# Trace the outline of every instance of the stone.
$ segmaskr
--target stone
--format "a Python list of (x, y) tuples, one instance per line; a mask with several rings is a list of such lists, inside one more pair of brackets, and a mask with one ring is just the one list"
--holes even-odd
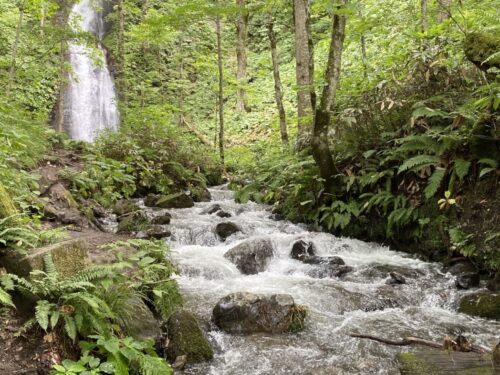
[(255, 274), (265, 271), (274, 254), (274, 251), (272, 243), (269, 239), (263, 238), (265, 239), (253, 239), (247, 240), (237, 245), (225, 253), (224, 257), (234, 263), (241, 272), (246, 275)]
[(321, 265), (319, 264), (328, 265), (345, 265), (345, 263), (342, 258), (341, 258), (337, 256), (333, 256), (323, 257), (315, 255), (305, 255), (300, 258), (300, 259), (303, 263), (315, 265)]
[(160, 324), (152, 312), (141, 297), (137, 295), (133, 295), (126, 301), (127, 312), (130, 317), (129, 319), (124, 320), (124, 329), (126, 330), (127, 334), (138, 340), (151, 340), (156, 341), (160, 334)]
[(231, 214), (225, 211), (221, 210), (216, 213), (216, 216), (223, 218), (228, 218), (232, 216)]
[(352, 271), (353, 269), (352, 267), (344, 265), (332, 264), (321, 264), (306, 273), (312, 277), (321, 279), (324, 278), (328, 278), (341, 277), (346, 274)]
[(146, 233), (148, 238), (160, 239), (171, 236), (171, 234), (170, 230), (166, 229), (159, 225), (154, 225), (147, 229)]
[(237, 292), (228, 295), (219, 300), (212, 312), (212, 320), (219, 328), (228, 333), (247, 334), (260, 332), (271, 333), (275, 333), (296, 332), (303, 329), (307, 310), (303, 305), (296, 305), (292, 296), (284, 294), (277, 294), (269, 296), (244, 292)]
[(489, 280), (487, 284), (487, 288), (491, 291), (498, 292), (500, 292), (500, 272), (497, 272), (492, 279)]
[(406, 284), (406, 280), (404, 276), (396, 272), (390, 272), (389, 274), (389, 278), (386, 282), (387, 285), (397, 285)]
[(157, 204), (156, 203), (160, 196), (157, 194), (148, 194), (144, 199), (144, 205), (148, 207), (153, 207)]
[(152, 222), (151, 220), (152, 224), (162, 225), (166, 225), (170, 224), (171, 220), (171, 216), (169, 213), (165, 213), (163, 214), (153, 218)]
[(474, 287), (478, 287), (480, 283), (480, 276), (476, 268), (472, 263), (468, 262), (460, 262), (450, 267), (447, 271), (455, 277), (455, 285), (460, 289), (468, 289)]
[(57, 271), (63, 277), (73, 276), (87, 266), (87, 255), (89, 250), (87, 244), (82, 240), (68, 240), (51, 245), (31, 250), (29, 254), (24, 257), (17, 252), (8, 253), (1, 261), (9, 273), (13, 273), (23, 277), (28, 276), (31, 271), (38, 270), (44, 270), (44, 256), (49, 253)]
[(185, 366), (187, 362), (187, 357), (186, 355), (182, 355), (177, 357), (172, 365), (171, 364), (172, 369), (173, 369), (177, 371), (181, 371)]
[(211, 194), (209, 190), (205, 188), (206, 189), (203, 189), (199, 195), (198, 199), (195, 201), (202, 202), (210, 202), (212, 198), (211, 199)]
[(224, 222), (217, 224), (217, 225), (215, 229), (216, 234), (223, 240), (224, 240), (228, 237), (233, 234), (241, 231), (241, 229), (235, 224), (231, 222)]
[(477, 293), (469, 294), (462, 297), (459, 303), (458, 311), (465, 314), (490, 319), (500, 320), (500, 293), (486, 292), (479, 292)]
[(58, 174), (59, 168), (54, 165), (48, 164), (36, 170), (39, 177), (39, 189), (41, 196), (54, 184), (58, 182), (59, 178)]
[(163, 195), (159, 196), (154, 205), (156, 207), (169, 209), (172, 208), (189, 208), (194, 206), (194, 202), (191, 196), (190, 196), (185, 193), (175, 193), (177, 194)]
[(114, 205), (112, 210), (114, 214), (118, 216), (122, 216), (138, 210), (140, 209), (138, 205), (133, 202), (129, 200), (123, 199), (117, 201)]
[(120, 217), (118, 226), (117, 233), (129, 233), (136, 232), (147, 229), (150, 224), (146, 214), (142, 211), (136, 211)]
[(500, 57), (497, 53), (500, 48), (500, 37), (497, 33), (479, 32), (470, 32), (465, 39), (464, 48), (466, 57), (480, 69), (485, 71), (492, 67), (500, 68)]
[(316, 249), (313, 243), (311, 242), (306, 242), (302, 240), (299, 240), (294, 243), (291, 251), (290, 256), (292, 259), (301, 260), (305, 256), (312, 256), (316, 255)]
[(169, 342), (166, 352), (168, 358), (173, 361), (182, 356), (186, 356), (186, 363), (190, 364), (213, 359), (213, 350), (200, 327), (195, 316), (186, 310), (181, 309), (172, 313), (166, 324), (166, 331)]
[(206, 209), (205, 209), (200, 213), (203, 214), (213, 214), (221, 210), (221, 206), (219, 204), (216, 204), (212, 205)]

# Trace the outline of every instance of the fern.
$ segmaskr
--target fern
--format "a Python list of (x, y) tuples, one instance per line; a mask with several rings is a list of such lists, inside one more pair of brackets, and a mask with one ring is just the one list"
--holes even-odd
[(434, 197), (441, 186), (443, 180), (446, 174), (446, 170), (442, 168), (437, 168), (433, 173), (429, 179), (426, 187), (424, 191), (425, 198), (428, 199)]
[(459, 158), (454, 160), (454, 171), (461, 181), (462, 180), (463, 180), (465, 176), (469, 173), (470, 165), (471, 167), (471, 162)]
[(37, 322), (40, 326), (40, 327), (46, 331), (49, 325), (49, 317), (51, 310), (52, 309), (53, 309), (55, 305), (45, 300), (42, 300), (37, 302), (37, 304), (35, 308), (35, 317)]
[(8, 292), (1, 287), (0, 288), (0, 305), (9, 305), (7, 306), (15, 307), (13, 303), (12, 299)]
[(405, 161), (398, 169), (398, 174), (410, 170), (419, 170), (425, 167), (438, 164), (440, 161), (437, 156), (427, 155), (417, 155)]

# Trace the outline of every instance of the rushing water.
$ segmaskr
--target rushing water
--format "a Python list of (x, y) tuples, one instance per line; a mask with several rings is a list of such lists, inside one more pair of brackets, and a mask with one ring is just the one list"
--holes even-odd
[[(253, 203), (241, 204), (235, 203), (231, 192), (221, 187), (212, 190), (212, 203), (198, 203), (190, 209), (168, 210), (172, 215), (170, 243), (173, 255), (181, 270), (178, 281), (184, 295), (187, 308), (195, 312), (208, 331), (208, 336), (216, 351), (214, 360), (185, 369), (185, 374), (216, 375), (267, 375), (290, 374), (304, 375), (367, 374), (398, 374), (396, 356), (401, 349), (366, 340), (350, 338), (348, 334), (355, 331), (391, 338), (415, 335), (434, 340), (461, 332), (478, 343), (492, 347), (498, 339), (500, 323), (466, 316), (456, 312), (456, 301), (464, 292), (457, 291), (451, 276), (442, 273), (440, 264), (427, 263), (378, 245), (307, 230), (306, 226), (270, 219), (269, 207)], [(210, 323), (211, 311), (221, 297), (235, 291), (246, 291), (260, 293), (287, 293), (292, 295), (297, 303), (306, 304), (310, 310), (305, 329), (297, 334), (274, 334), (234, 335), (221, 332)], [(276, 254), (267, 271), (249, 276), (241, 274), (234, 265), (223, 257), (224, 253), (242, 240), (268, 236), (274, 245)], [(315, 242), (319, 255), (338, 255), (355, 270), (341, 278), (316, 279), (306, 275), (311, 266), (288, 257), (293, 243), (299, 239)], [(233, 221), (243, 230), (221, 243), (214, 233), (215, 224), (222, 221)], [(219, 203), (225, 211), (234, 216), (223, 220), (215, 215), (206, 215), (201, 212), (214, 203)], [(406, 285), (390, 286), (385, 284), (388, 272), (394, 270), (404, 275), (407, 281)], [(164, 211), (147, 210), (150, 215), (157, 215)]]
[(95, 35), (98, 41), (94, 49), (73, 41), (69, 46), (69, 58), (72, 69), (72, 73), (65, 97), (65, 124), (71, 138), (84, 141), (90, 142), (104, 129), (116, 130), (119, 124), (119, 113), (117, 107), (114, 83), (106, 61), (106, 52), (100, 42), (104, 36), (105, 31), (102, 8), (104, 5), (104, 1), (82, 0), (72, 7), (71, 24), (77, 24), (81, 30)]

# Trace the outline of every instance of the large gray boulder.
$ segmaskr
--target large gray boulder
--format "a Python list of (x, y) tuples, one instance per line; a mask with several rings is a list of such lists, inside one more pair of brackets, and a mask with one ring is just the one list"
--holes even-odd
[(247, 240), (237, 245), (225, 253), (224, 257), (234, 263), (241, 272), (248, 275), (265, 271), (274, 254), (274, 251), (272, 243), (269, 239), (265, 238), (253, 239)]
[(480, 283), (480, 276), (478, 271), (476, 267), (472, 263), (468, 262), (460, 262), (450, 267), (447, 271), (455, 277), (455, 285), (460, 289), (468, 289), (474, 287), (478, 287)]
[(223, 222), (218, 224), (217, 225), (215, 229), (216, 234), (224, 241), (225, 239), (233, 234), (238, 232), (242, 230), (235, 224), (231, 222)]
[(296, 332), (303, 328), (307, 310), (304, 305), (296, 305), (291, 295), (279, 294), (268, 296), (244, 292), (236, 292), (228, 295), (220, 300), (214, 308), (212, 315), (212, 321), (221, 329), (227, 332), (232, 333), (246, 334), (259, 332), (272, 333)]

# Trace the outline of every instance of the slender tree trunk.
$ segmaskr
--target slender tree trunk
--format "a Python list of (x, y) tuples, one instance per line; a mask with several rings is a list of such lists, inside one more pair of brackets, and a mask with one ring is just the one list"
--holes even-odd
[[(66, 63), (66, 46), (65, 37), (63, 37), (60, 42), (59, 59), (59, 98), (57, 104), (57, 111), (56, 122), (55, 127), (58, 132), (65, 132), (64, 122), (65, 116), (64, 117), (65, 99), (65, 93), (67, 82), (66, 83), (67, 74), (65, 65)], [(63, 28), (66, 29), (66, 26)]]
[(24, 0), (19, 7), (19, 15), (14, 43), (12, 47), (11, 62), (9, 73), (9, 78), (7, 90), (7, 96), (9, 96), (14, 81), (16, 70), (16, 62), (18, 49), (20, 41), (21, 31), (23, 22), (24, 14), (24, 8), (27, 0)]
[(219, 77), (218, 103), (219, 105), (219, 151), (220, 159), (223, 166), (224, 164), (224, 113), (223, 109), (224, 105), (223, 84), (224, 83), (223, 76), (222, 48), (221, 25), (221, 21), (219, 15), (216, 19), (217, 50), (218, 73)]
[[(335, 190), (335, 180), (336, 168), (329, 148), (328, 135), (328, 130), (331, 118), (332, 107), (335, 102), (336, 94), (340, 80), (341, 66), (341, 60), (345, 35), (346, 18), (345, 15), (334, 14), (332, 22), (332, 34), (325, 79), (326, 84), (323, 89), (321, 97), (321, 101), (316, 113), (311, 144), (313, 156), (320, 171), (320, 175), (324, 180), (326, 194), (327, 193), (333, 194)], [(340, 6), (344, 6), (346, 2), (342, 2)]]
[[(366, 47), (366, 40), (364, 31), (362, 31), (360, 38), (360, 43), (362, 58), (363, 70), (363, 74), (364, 78), (368, 78), (368, 63)], [(363, 14), (362, 10), (359, 11), (359, 15), (362, 19), (363, 18)]]
[(236, 0), (236, 5), (238, 6), (241, 13), (238, 17), (236, 25), (237, 37), (236, 49), (237, 61), (237, 70), (236, 77), (238, 85), (237, 96), (237, 110), (240, 112), (246, 111), (249, 113), (250, 109), (247, 102), (246, 93), (244, 86), (246, 85), (247, 59), (246, 45), (248, 30), (248, 15), (246, 12), (246, 0)]
[(119, 89), (122, 99), (125, 95), (126, 90), (125, 83), (125, 76), (124, 78), (125, 70), (125, 48), (124, 44), (125, 26), (125, 19), (124, 0), (118, 0), (118, 17), (119, 21), (118, 36), (118, 47), (119, 73), (119, 80), (118, 80), (120, 91)]
[(452, 0), (437, 0), (438, 10), (437, 18), (437, 22), (438, 24), (443, 22), (451, 17), (451, 8)]
[(313, 59), (310, 41), (309, 22), (309, 0), (294, 0), (295, 47), (296, 65), (296, 78), (298, 89), (297, 93), (298, 123), (297, 149), (302, 150), (307, 146), (312, 126), (314, 115), (313, 104), (315, 100), (312, 94), (313, 72), (314, 68)]
[(289, 141), (288, 136), (286, 122), (286, 115), (283, 103), (282, 85), (281, 82), (279, 66), (279, 60), (277, 50), (277, 44), (276, 35), (274, 31), (274, 23), (273, 16), (269, 14), (268, 29), (268, 35), (270, 42), (273, 71), (274, 80), (275, 96), (276, 103), (279, 114), (280, 124), (280, 130), (281, 140), (283, 144), (287, 145)]
[(428, 28), (427, 19), (427, 12), (428, 0), (421, 0), (421, 32), (424, 33), (426, 32)]

